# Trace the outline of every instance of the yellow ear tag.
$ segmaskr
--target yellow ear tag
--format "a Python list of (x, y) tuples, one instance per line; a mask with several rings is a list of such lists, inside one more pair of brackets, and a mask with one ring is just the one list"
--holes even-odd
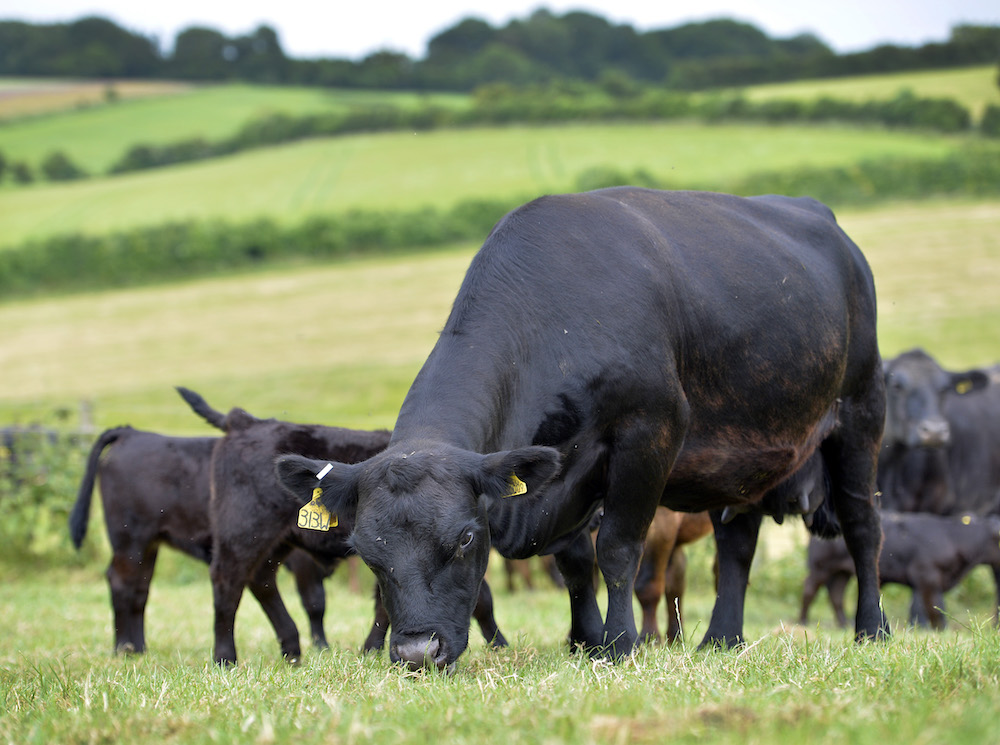
[(297, 524), (299, 528), (321, 531), (327, 531), (332, 527), (337, 527), (339, 523), (337, 516), (331, 514), (321, 502), (322, 488), (316, 487), (313, 491), (311, 501), (299, 510)]
[(972, 382), (966, 380), (958, 383), (955, 387), (956, 392), (960, 395), (964, 395), (968, 393), (973, 387)]
[(962, 523), (965, 525), (970, 525), (972, 521), (971, 517), (968, 515), (964, 515), (961, 519)]
[(505, 498), (524, 494), (528, 492), (527, 485), (512, 472), (508, 481), (508, 492), (502, 495)]

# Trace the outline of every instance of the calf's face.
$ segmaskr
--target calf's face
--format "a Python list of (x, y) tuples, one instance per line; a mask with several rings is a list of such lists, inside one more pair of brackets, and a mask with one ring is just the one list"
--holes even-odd
[(317, 480), (327, 463), (294, 456), (284, 456), (276, 463), (281, 484), (304, 504), (318, 485), (322, 490), (322, 502), (333, 514), (354, 513), (353, 547), (375, 574), (390, 621), (390, 658), (414, 669), (425, 667), (450, 670), (467, 646), (469, 627), (487, 565), (491, 548), (488, 511), (494, 500), (532, 495), (558, 472), (559, 454), (550, 448), (532, 447), (485, 455), (437, 444), (418, 448), (395, 446), (358, 465), (334, 464)]

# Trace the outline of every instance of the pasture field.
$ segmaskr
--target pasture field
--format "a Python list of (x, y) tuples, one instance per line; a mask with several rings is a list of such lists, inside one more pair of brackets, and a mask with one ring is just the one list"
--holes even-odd
[[(895, 625), (888, 642), (856, 645), (850, 631), (836, 630), (824, 595), (817, 598), (808, 627), (795, 626), (802, 559), (766, 562), (754, 569), (747, 605), (747, 648), (722, 652), (695, 651), (712, 606), (710, 540), (689, 547), (689, 590), (685, 600), (685, 644), (672, 647), (648, 646), (617, 666), (567, 653), (563, 640), (569, 622), (565, 592), (551, 587), (509, 594), (494, 564), (490, 570), (498, 622), (512, 644), (508, 649), (488, 650), (475, 627), (454, 676), (408, 672), (389, 664), (386, 654), (361, 657), (357, 651), (371, 621), (371, 596), (349, 592), (339, 574), (328, 580), (327, 634), (332, 650), (320, 653), (305, 643), (303, 665), (291, 668), (279, 659), (277, 645), (263, 614), (248, 594), (237, 617), (239, 666), (221, 671), (211, 663), (211, 592), (205, 567), (164, 550), (146, 616), (150, 651), (142, 658), (113, 657), (110, 606), (101, 567), (55, 568), (25, 576), (18, 570), (0, 568), (0, 602), (6, 626), (0, 641), (0, 741), (25, 745), (75, 742), (160, 743), (425, 743), (550, 745), (554, 743), (792, 745), (833, 742), (878, 745), (888, 742), (995, 744), (1000, 706), (1000, 635), (988, 621), (990, 581), (974, 573), (979, 600), (968, 600), (965, 584), (949, 597), (950, 628), (938, 634)], [(307, 626), (288, 573), (281, 572), (281, 590), (300, 630)], [(904, 616), (908, 595), (886, 587), (885, 606), (891, 619)]]
[[(234, 84), (209, 85), (160, 81), (107, 81), (0, 78), (0, 148), (9, 159), (37, 163), (53, 149), (64, 149), (77, 164), (90, 173), (104, 173), (123, 153), (126, 148), (139, 142), (158, 145), (198, 137), (213, 140), (232, 135), (249, 120), (264, 113), (308, 114), (383, 103), (406, 107), (428, 103), (451, 108), (467, 107), (472, 100), (464, 94), (396, 92)], [(958, 69), (861, 76), (747, 87), (744, 92), (749, 99), (784, 98), (814, 99), (824, 95), (846, 100), (885, 100), (907, 89), (922, 97), (950, 97), (969, 108), (976, 120), (988, 103), (1000, 104), (995, 65)], [(105, 101), (110, 84), (118, 99), (110, 104)]]
[(951, 98), (969, 109), (974, 121), (978, 121), (987, 104), (1000, 105), (1000, 89), (997, 84), (998, 70), (996, 64), (957, 69), (917, 71), (888, 74), (787, 82), (747, 87), (742, 91), (752, 101), (789, 98), (811, 100), (824, 96), (840, 100), (858, 101), (889, 100), (905, 90), (923, 98)]
[(101, 80), (0, 77), (0, 124), (5, 124), (18, 119), (56, 113), (61, 113), (133, 99), (173, 95), (191, 88), (193, 84), (181, 82), (154, 80)]
[(838, 127), (738, 125), (708, 126), (692, 123), (486, 128), (405, 133), (366, 134), (304, 141), (191, 164), (83, 181), (0, 189), (0, 247), (65, 233), (97, 234), (178, 220), (215, 218), (236, 221), (267, 217), (288, 225), (315, 214), (342, 213), (351, 209), (396, 210), (429, 207), (447, 208), (462, 200), (531, 197), (548, 192), (572, 191), (580, 174), (590, 168), (609, 167), (628, 173), (642, 168), (671, 187), (723, 190), (735, 179), (751, 173), (805, 167), (843, 167), (876, 158), (939, 159), (967, 145), (969, 138), (900, 131)]
[[(463, 245), (410, 256), (310, 266), (286, 266), (256, 273), (141, 288), (0, 303), (0, 357), (5, 383), (0, 393), (0, 422), (51, 421), (54, 410), (76, 410), (80, 401), (92, 402), (99, 429), (130, 422), (135, 427), (177, 434), (204, 434), (208, 428), (188, 410), (171, 387), (182, 384), (202, 393), (219, 410), (241, 405), (257, 415), (369, 429), (392, 426), (402, 398), (434, 342), (476, 246)], [(1000, 362), (1000, 323), (1000, 202), (904, 202), (870, 209), (840, 211), (839, 221), (865, 252), (874, 270), (879, 297), (879, 327), (883, 354), (890, 355), (921, 345), (951, 368)]]
[[(114, 90), (121, 93), (121, 100), (13, 121), (18, 112), (36, 102), (47, 102), (58, 92), (66, 102), (99, 90), (102, 96), (106, 85), (85, 81), (58, 81), (33, 85), (22, 79), (0, 79), (0, 148), (9, 160), (25, 160), (35, 165), (53, 150), (64, 150), (76, 164), (89, 173), (103, 173), (124, 154), (125, 150), (134, 144), (164, 144), (194, 138), (216, 141), (235, 134), (246, 122), (265, 114), (283, 113), (294, 116), (343, 110), (385, 103), (405, 109), (426, 103), (452, 107), (467, 106), (467, 97), (456, 94), (431, 94), (239, 84), (170, 84), (114, 82)], [(128, 95), (141, 89), (150, 94), (141, 97)]]

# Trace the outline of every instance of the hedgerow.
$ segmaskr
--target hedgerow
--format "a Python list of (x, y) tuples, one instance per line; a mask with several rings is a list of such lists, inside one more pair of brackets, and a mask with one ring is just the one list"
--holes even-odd
[[(380, 254), (483, 239), (495, 222), (507, 211), (525, 200), (521, 198), (463, 202), (448, 210), (429, 208), (404, 211), (352, 210), (342, 214), (314, 216), (289, 227), (265, 218), (239, 223), (216, 220), (176, 222), (98, 236), (71, 234), (28, 242), (0, 253), (0, 292), (9, 297), (56, 291), (120, 287), (249, 268), (268, 262), (293, 259), (330, 260), (350, 256)], [(909, 199), (937, 195), (986, 196), (1000, 194), (1000, 148), (982, 143), (941, 159), (892, 158), (864, 161), (847, 167), (798, 169), (756, 173), (727, 184), (678, 184), (644, 170), (626, 172), (609, 165), (579, 173), (574, 189), (583, 190), (625, 184), (662, 188), (708, 188), (740, 194), (774, 193), (810, 195), (833, 205), (854, 204), (897, 198)]]

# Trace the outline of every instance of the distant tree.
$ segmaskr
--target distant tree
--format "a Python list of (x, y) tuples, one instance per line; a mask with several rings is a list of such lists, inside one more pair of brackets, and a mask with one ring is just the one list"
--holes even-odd
[(99, 17), (86, 17), (70, 24), (66, 31), (67, 46), (63, 56), (74, 58), (72, 74), (85, 77), (137, 77), (157, 74), (161, 68), (161, 61), (156, 44), (153, 40), (127, 31), (109, 20)]
[(462, 20), (454, 26), (432, 37), (428, 43), (428, 52), (424, 61), (429, 65), (442, 64), (452, 64), (476, 55), (496, 38), (497, 31), (485, 21), (470, 17)]
[(88, 175), (80, 168), (62, 151), (54, 151), (45, 157), (41, 165), (42, 171), (48, 180), (55, 181), (65, 181), (79, 179)]
[(153, 39), (129, 32), (106, 19), (98, 17), (86, 17), (72, 23), (37, 25), (5, 21), (0, 23), (0, 73), (28, 75), (69, 75), (77, 77), (140, 77), (158, 75), (163, 68), (157, 45)]
[(168, 75), (187, 80), (225, 80), (235, 73), (236, 48), (224, 35), (213, 29), (195, 26), (184, 29), (176, 37), (173, 52), (168, 63)]
[(235, 38), (231, 42), (234, 50), (233, 61), (237, 76), (241, 79), (262, 83), (281, 83), (287, 80), (289, 71), (288, 60), (282, 48), (276, 31), (267, 25), (261, 25), (249, 35)]
[(34, 175), (29, 165), (22, 161), (18, 161), (11, 164), (11, 170), (14, 180), (20, 184), (28, 184), (34, 182)]
[(389, 88), (405, 88), (412, 84), (414, 77), (413, 61), (406, 55), (401, 53), (384, 50), (365, 57), (356, 67), (355, 85), (362, 87)]

